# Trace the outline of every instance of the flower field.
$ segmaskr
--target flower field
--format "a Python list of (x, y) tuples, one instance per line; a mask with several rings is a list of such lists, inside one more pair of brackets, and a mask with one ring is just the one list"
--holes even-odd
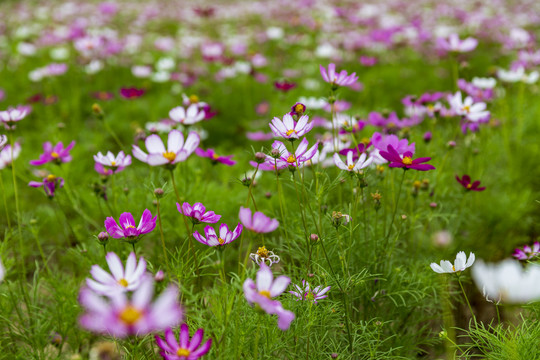
[(342, 1), (315, 0), (206, 2), (177, 0), (0, 1), (0, 331), (0, 359), (180, 359), (539, 359), (540, 241), (540, 87), (540, 2), (500, 0), (479, 2), (426, 0)]

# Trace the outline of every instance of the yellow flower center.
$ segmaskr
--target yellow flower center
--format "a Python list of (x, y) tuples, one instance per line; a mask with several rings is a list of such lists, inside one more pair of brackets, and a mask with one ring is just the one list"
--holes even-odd
[(354, 164), (350, 164), (352, 165), (348, 165), (348, 169), (351, 170), (354, 168)]
[(199, 99), (197, 95), (191, 95), (189, 98), (190, 103), (198, 103), (199, 101)]
[(181, 348), (180, 347), (177, 351), (176, 355), (178, 356), (182, 356), (186, 357), (189, 356), (191, 352), (187, 349)]
[(288, 136), (289, 136), (294, 133), (296, 134), (297, 132), (293, 129), (291, 129), (287, 131), (286, 134)]
[(412, 158), (407, 156), (405, 156), (402, 161), (403, 164), (407, 165), (411, 165), (412, 163)]
[(59, 155), (57, 152), (53, 152), (52, 151), (51, 156), (56, 159), (57, 157), (58, 159)]
[(456, 270), (454, 265), (452, 265), (452, 269), (455, 273)]
[(270, 293), (270, 292), (266, 290), (263, 290), (258, 293), (264, 296), (269, 299), (271, 298)]
[(297, 112), (298, 113), (303, 112), (304, 108), (301, 104), (297, 104), (294, 109), (296, 113)]
[(176, 156), (176, 154), (172, 152), (165, 152), (161, 155), (165, 158), (171, 162), (175, 160)]
[(472, 183), (471, 185), (470, 183), (466, 185), (467, 190), (468, 189), (471, 189), (472, 187)]
[(52, 174), (51, 174), (47, 176), (47, 181), (50, 182), (54, 181), (56, 178), (56, 176)]
[(221, 239), (223, 238), (218, 237), (218, 241), (222, 246), (224, 244), (225, 240)]
[(124, 287), (126, 287), (130, 284), (128, 282), (125, 278), (121, 278), (123, 279), (118, 280), (118, 284), (119, 284)]
[(433, 111), (434, 109), (434, 105), (430, 104), (428, 106), (427, 104), (427, 108), (429, 111)]
[(269, 253), (265, 246), (261, 246), (263, 247), (259, 247), (257, 251), (257, 255), (263, 258), (267, 258)]
[(111, 166), (115, 167), (116, 166), (116, 162), (114, 161), (112, 161), (111, 164)]
[(470, 112), (470, 106), (465, 106), (461, 109), (464, 111), (468, 113)]
[(370, 138), (365, 137), (361, 139), (360, 142), (366, 145), (369, 144), (370, 140), (371, 142)]
[(296, 162), (296, 160), (295, 156), (291, 154), (291, 155), (288, 156), (287, 161), (288, 163), (292, 163), (291, 164)]
[(131, 305), (129, 305), (120, 313), (119, 318), (121, 321), (128, 325), (133, 325), (138, 322), (143, 315), (143, 314), (140, 310), (136, 308)]
[(129, 225), (124, 228), (126, 229), (131, 228), (135, 228), (135, 226), (131, 225)]
[(218, 156), (215, 152), (212, 156), (212, 159), (216, 160), (219, 158), (219, 154)]

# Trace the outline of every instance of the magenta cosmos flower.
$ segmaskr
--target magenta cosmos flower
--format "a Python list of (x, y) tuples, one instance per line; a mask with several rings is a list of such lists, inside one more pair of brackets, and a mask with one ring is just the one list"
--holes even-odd
[(45, 164), (49, 162), (54, 162), (58, 164), (69, 162), (73, 159), (72, 158), (69, 152), (75, 146), (75, 141), (72, 141), (68, 146), (64, 148), (63, 142), (60, 142), (53, 147), (51, 142), (44, 142), (43, 147), (44, 153), (40, 155), (39, 160), (31, 160), (30, 163), (32, 165), (37, 166)]
[(152, 166), (167, 165), (173, 165), (179, 162), (184, 161), (195, 151), (200, 142), (200, 135), (194, 131), (190, 132), (185, 142), (184, 141), (184, 135), (178, 130), (173, 130), (168, 133), (167, 149), (165, 149), (164, 143), (157, 134), (152, 134), (145, 139), (145, 145), (149, 154), (147, 154), (141, 150), (138, 146), (133, 145), (133, 155), (139, 160)]
[(291, 280), (286, 276), (279, 276), (274, 281), (271, 269), (263, 262), (260, 267), (256, 277), (256, 284), (252, 279), (248, 278), (243, 285), (244, 293), (246, 300), (251, 304), (258, 304), (263, 310), (269, 314), (274, 314), (278, 316), (278, 327), (284, 331), (288, 329), (295, 316), (293, 312), (283, 309), (282, 304), (276, 300), (272, 300), (272, 298), (280, 295), (285, 291)]
[(204, 205), (201, 202), (195, 203), (192, 207), (189, 203), (185, 202), (181, 205), (176, 203), (178, 211), (185, 216), (190, 218), (193, 224), (206, 223), (215, 223), (220, 220), (221, 216), (214, 213), (214, 211), (207, 211)]
[(145, 91), (144, 89), (130, 88), (121, 88), (120, 90), (120, 94), (123, 98), (128, 99), (132, 99), (140, 97), (143, 95), (144, 95)]
[(101, 295), (108, 295), (120, 292), (133, 291), (139, 288), (146, 274), (146, 261), (142, 256), (137, 264), (135, 252), (131, 252), (127, 259), (125, 269), (120, 259), (114, 252), (109, 252), (106, 256), (106, 260), (110, 270), (111, 274), (102, 269), (99, 265), (93, 265), (90, 272), (94, 279), (86, 279), (87, 286), (92, 290)]
[(518, 248), (516, 248), (513, 254), (513, 256), (519, 260), (526, 260), (534, 258), (540, 255), (540, 242), (536, 241), (533, 245), (532, 248), (530, 246), (526, 245), (522, 249)]
[(138, 226), (136, 227), (134, 218), (131, 213), (125, 212), (120, 215), (119, 221), (120, 225), (116, 223), (115, 219), (111, 217), (107, 217), (105, 221), (105, 226), (107, 231), (113, 238), (117, 239), (124, 238), (128, 241), (136, 241), (140, 236), (150, 232), (155, 229), (157, 216), (152, 217), (151, 212), (146, 208), (143, 213)]
[(448, 39), (442, 38), (437, 39), (437, 44), (438, 48), (444, 51), (453, 52), (457, 52), (461, 53), (465, 52), (469, 52), (475, 49), (478, 44), (478, 40), (471, 37), (467, 38), (461, 41), (457, 33), (453, 33), (448, 36)]
[(471, 179), (469, 175), (463, 175), (460, 179), (456, 174), (456, 180), (468, 191), (482, 191), (486, 189), (486, 187), (479, 187), (481, 182), (477, 180), (471, 183)]
[(309, 118), (306, 114), (300, 117), (296, 123), (291, 114), (285, 114), (282, 120), (276, 117), (272, 121), (269, 125), (272, 131), (275, 136), (280, 136), (287, 139), (297, 139), (302, 136), (306, 135), (313, 127), (313, 122), (308, 123)]
[(227, 224), (221, 224), (219, 228), (219, 236), (216, 232), (210, 225), (206, 226), (204, 230), (206, 238), (204, 237), (197, 231), (193, 232), (193, 237), (198, 241), (203, 244), (213, 247), (214, 246), (221, 246), (226, 245), (230, 243), (239, 237), (243, 229), (243, 225), (239, 223), (233, 231), (230, 231)]
[(308, 300), (317, 303), (317, 300), (323, 299), (329, 296), (325, 294), (330, 290), (330, 286), (323, 288), (320, 285), (313, 289), (311, 289), (309, 283), (302, 279), (302, 284), (301, 286), (294, 284), (296, 291), (287, 291), (295, 296), (297, 301), (300, 300)]
[(269, 155), (267, 155), (265, 162), (278, 168), (289, 167), (294, 167), (301, 166), (305, 162), (312, 159), (315, 155), (317, 151), (318, 146), (318, 142), (308, 149), (309, 144), (306, 138), (303, 138), (299, 144), (294, 154), (290, 153), (282, 142), (276, 140), (272, 145), (273, 151), (276, 151), (279, 157), (275, 158)]
[(236, 165), (236, 161), (231, 158), (235, 155), (222, 156), (218, 155), (214, 150), (210, 148), (206, 150), (199, 148), (198, 147), (195, 151), (196, 155), (200, 157), (210, 158), (213, 162), (213, 163), (217, 163), (217, 162), (230, 166)]
[(386, 151), (380, 151), (380, 154), (382, 157), (390, 162), (389, 167), (397, 167), (402, 168), (405, 170), (409, 169), (413, 169), (421, 171), (426, 171), (435, 169), (435, 167), (429, 164), (422, 164), (432, 159), (429, 157), (418, 158), (413, 160), (412, 158), (413, 154), (410, 152), (405, 152), (402, 157), (390, 144)]
[(380, 151), (386, 151), (389, 145), (390, 145), (401, 155), (407, 152), (415, 153), (415, 143), (409, 144), (408, 139), (400, 139), (395, 135), (387, 135), (385, 136), (378, 132), (375, 132), (372, 136), (371, 140), (374, 148)]
[(172, 285), (163, 291), (153, 304), (152, 300), (154, 292), (154, 281), (151, 276), (146, 276), (129, 300), (125, 292), (114, 293), (108, 301), (88, 288), (83, 288), (79, 295), (79, 301), (85, 309), (85, 313), (79, 319), (80, 324), (83, 328), (95, 332), (121, 338), (129, 336), (140, 336), (157, 331), (162, 331), (181, 322), (183, 317), (183, 311), (178, 301), (178, 289)]
[(43, 187), (45, 193), (49, 198), (53, 198), (55, 194), (56, 189), (64, 187), (64, 179), (60, 177), (56, 177), (56, 176), (51, 174), (44, 178), (42, 182), (31, 181), (28, 185), (35, 188), (39, 187)]
[(251, 209), (242, 207), (240, 207), (239, 217), (243, 225), (248, 229), (254, 232), (259, 233), (266, 233), (271, 232), (277, 229), (280, 223), (275, 219), (270, 218), (265, 215), (261, 212), (257, 211), (252, 215)]
[(155, 338), (158, 345), (162, 350), (159, 354), (166, 360), (194, 360), (198, 359), (207, 353), (210, 349), (212, 343), (212, 339), (210, 339), (200, 346), (203, 338), (204, 333), (204, 329), (198, 329), (194, 334), (190, 342), (189, 329), (185, 323), (181, 325), (179, 336), (177, 341), (172, 330), (170, 328), (165, 331), (165, 337), (163, 340), (160, 336), (156, 335)]
[(355, 72), (348, 76), (347, 70), (343, 70), (338, 74), (336, 71), (334, 62), (328, 65), (328, 71), (320, 64), (320, 72), (325, 82), (327, 82), (334, 86), (349, 86), (354, 84), (358, 79)]
[(293, 82), (290, 82), (286, 80), (281, 80), (283, 81), (275, 81), (274, 83), (274, 87), (278, 90), (283, 92), (287, 92), (291, 90), (297, 86), (297, 84)]
[[(108, 167), (106, 168), (111, 168), (113, 174), (121, 171), (127, 166), (131, 165), (131, 156), (129, 155), (126, 156), (124, 152), (120, 151), (116, 157), (112, 152), (108, 151), (107, 155), (104, 156), (100, 151), (98, 154), (93, 156), (96, 163), (103, 166), (99, 168)], [(96, 167), (96, 171), (100, 172)]]

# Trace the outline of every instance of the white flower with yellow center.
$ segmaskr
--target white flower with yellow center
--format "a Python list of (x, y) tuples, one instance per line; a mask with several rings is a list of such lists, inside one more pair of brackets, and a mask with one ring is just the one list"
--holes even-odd
[(472, 266), (475, 260), (475, 255), (471, 252), (468, 259), (467, 258), (465, 252), (461, 251), (457, 254), (454, 264), (446, 260), (442, 260), (439, 265), (435, 263), (431, 263), (430, 265), (433, 270), (438, 273), (459, 273)]

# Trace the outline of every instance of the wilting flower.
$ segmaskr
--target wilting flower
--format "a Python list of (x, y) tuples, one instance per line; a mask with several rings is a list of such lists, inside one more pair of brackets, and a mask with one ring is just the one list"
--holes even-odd
[(6, 145), (3, 149), (0, 150), (0, 170), (11, 164), (13, 161), (17, 159), (21, 151), (21, 147), (19, 143), (15, 143), (13, 147), (13, 149), (10, 144)]
[(204, 237), (197, 231), (193, 232), (193, 237), (198, 241), (203, 244), (213, 247), (214, 246), (221, 246), (226, 245), (230, 243), (239, 237), (244, 227), (239, 223), (233, 231), (230, 231), (227, 224), (221, 224), (219, 228), (219, 236), (215, 231), (210, 225), (206, 226), (204, 230), (206, 238)]
[(235, 165), (236, 161), (231, 158), (235, 155), (222, 156), (218, 155), (214, 150), (210, 148), (206, 150), (199, 148), (198, 147), (195, 151), (196, 155), (203, 157), (209, 158), (215, 163), (219, 162), (226, 165), (231, 166)]
[(461, 251), (457, 254), (454, 264), (446, 260), (442, 260), (439, 265), (435, 263), (431, 263), (430, 265), (433, 270), (438, 273), (458, 273), (465, 270), (467, 268), (472, 266), (475, 260), (475, 255), (471, 252), (468, 259), (467, 258), (465, 252)]
[(114, 252), (109, 252), (106, 256), (106, 260), (110, 270), (111, 274), (107, 272), (98, 265), (93, 265), (90, 272), (94, 279), (86, 279), (87, 286), (92, 290), (101, 295), (109, 295), (119, 292), (134, 291), (140, 286), (146, 274), (146, 260), (141, 256), (137, 264), (136, 254), (132, 251), (127, 259), (125, 269), (120, 259)]
[(181, 325), (178, 341), (176, 339), (173, 332), (170, 328), (165, 330), (165, 336), (163, 340), (159, 335), (154, 336), (158, 345), (162, 350), (159, 354), (166, 360), (194, 360), (198, 359), (207, 353), (210, 349), (212, 343), (212, 339), (210, 339), (201, 346), (200, 345), (202, 341), (204, 333), (203, 329), (198, 329), (193, 336), (190, 342), (189, 329), (185, 323)]
[(421, 171), (426, 171), (435, 169), (435, 167), (429, 164), (422, 164), (432, 159), (430, 157), (426, 157), (414, 159), (412, 158), (413, 154), (409, 151), (404, 153), (402, 157), (390, 144), (386, 151), (380, 151), (380, 154), (382, 157), (390, 162), (389, 167), (395, 167), (402, 168), (405, 170), (409, 169), (413, 169)]
[(500, 301), (504, 303), (511, 303), (520, 304), (540, 300), (540, 288), (538, 284), (540, 281), (540, 266), (533, 264), (529, 264), (525, 269), (517, 260), (507, 259), (497, 264), (486, 264), (480, 260), (472, 270), (472, 276), (478, 288), (484, 291), (486, 295), (489, 299)]
[(465, 52), (469, 52), (475, 49), (478, 44), (478, 40), (471, 37), (467, 38), (463, 40), (460, 40), (458, 34), (454, 33), (449, 35), (448, 39), (440, 38), (437, 41), (438, 48), (444, 51), (458, 52), (461, 53)]
[(173, 165), (179, 162), (184, 161), (195, 151), (200, 142), (200, 135), (192, 130), (189, 134), (184, 144), (184, 135), (178, 130), (172, 130), (168, 135), (167, 150), (165, 147), (160, 137), (156, 134), (152, 134), (145, 139), (146, 148), (149, 153), (148, 155), (137, 146), (133, 144), (133, 155), (139, 160), (152, 166), (167, 165)]
[(373, 158), (371, 156), (366, 160), (367, 155), (364, 153), (361, 154), (356, 162), (353, 160), (353, 156), (354, 152), (352, 150), (347, 152), (347, 163), (345, 164), (341, 159), (338, 153), (335, 153), (333, 157), (335, 165), (339, 168), (346, 171), (352, 172), (356, 172), (369, 166), (373, 162)]
[(456, 180), (468, 191), (482, 191), (486, 189), (486, 187), (479, 187), (480, 185), (480, 181), (475, 181), (471, 183), (471, 179), (469, 175), (463, 175), (460, 179), (456, 174)]
[(43, 187), (45, 193), (49, 198), (53, 198), (55, 194), (56, 189), (64, 187), (64, 179), (60, 177), (56, 177), (56, 176), (51, 174), (44, 178), (42, 182), (31, 181), (28, 185), (31, 187)]
[(278, 263), (280, 260), (279, 256), (274, 254), (272, 251), (267, 250), (265, 246), (261, 246), (263, 247), (259, 247), (256, 253), (251, 253), (250, 255), (250, 259), (259, 265), (263, 262), (269, 266), (270, 266), (275, 263)]
[(22, 120), (30, 113), (32, 109), (30, 106), (23, 105), (19, 105), (15, 108), (11, 107), (6, 110), (0, 112), (0, 120), (4, 125), (6, 129), (10, 130), (14, 130), (16, 126), (16, 123)]
[(320, 64), (320, 72), (325, 82), (327, 82), (334, 86), (349, 86), (355, 83), (358, 79), (355, 73), (348, 75), (347, 71), (343, 70), (338, 74), (335, 69), (335, 64), (331, 62), (328, 66), (328, 71)]
[(120, 90), (120, 94), (123, 98), (128, 99), (132, 99), (140, 97), (143, 95), (144, 95), (145, 91), (144, 89), (130, 88), (121, 88)]
[(75, 141), (72, 141), (68, 146), (64, 148), (63, 142), (60, 142), (53, 147), (51, 142), (44, 142), (43, 147), (44, 153), (40, 155), (39, 160), (31, 160), (30, 164), (35, 166), (42, 165), (49, 162), (54, 162), (58, 164), (69, 162), (73, 159), (72, 158), (69, 152), (75, 146)]
[(532, 249), (530, 246), (526, 245), (522, 249), (518, 248), (516, 248), (513, 254), (513, 256), (519, 260), (526, 260), (534, 258), (540, 255), (540, 242), (536, 241), (535, 241), (532, 247)]
[(266, 233), (271, 232), (277, 229), (280, 223), (275, 219), (270, 218), (261, 212), (257, 211), (252, 215), (251, 209), (242, 207), (240, 207), (239, 217), (243, 225), (248, 229), (254, 232), (259, 233)]
[[(113, 173), (121, 172), (123, 169), (131, 164), (131, 156), (129, 155), (126, 156), (124, 152), (120, 151), (116, 157), (110, 150), (105, 157), (100, 151), (99, 153), (93, 157), (96, 163), (101, 165), (107, 167), (111, 168)], [(101, 172), (97, 170), (97, 168), (96, 171)]]
[(141, 236), (155, 229), (157, 216), (152, 217), (151, 212), (147, 209), (145, 209), (140, 220), (139, 225), (135, 228), (135, 221), (131, 213), (125, 212), (120, 215), (119, 221), (120, 225), (116, 223), (115, 219), (111, 217), (107, 217), (105, 221), (105, 227), (108, 233), (115, 239), (125, 238), (128, 242), (136, 242), (139, 238)]
[(198, 104), (195, 103), (188, 106), (187, 109), (181, 106), (176, 107), (169, 111), (169, 115), (170, 119), (178, 123), (185, 125), (191, 125), (201, 121), (205, 119), (206, 114), (204, 110), (200, 109)]
[(293, 284), (297, 291), (287, 291), (297, 297), (296, 301), (301, 300), (309, 300), (315, 303), (319, 300), (328, 297), (328, 295), (324, 295), (330, 290), (330, 286), (323, 288), (320, 285), (313, 289), (311, 289), (309, 283), (302, 279), (302, 286), (297, 285)]
[(274, 280), (271, 269), (265, 264), (261, 263), (257, 275), (256, 283), (250, 278), (246, 279), (243, 285), (244, 293), (247, 301), (251, 304), (258, 304), (263, 310), (269, 314), (276, 314), (278, 317), (278, 327), (284, 331), (290, 327), (290, 323), (294, 320), (295, 316), (292, 312), (284, 309), (279, 301), (271, 299), (280, 295), (285, 291), (290, 282), (290, 278), (286, 276), (280, 276)]
[(95, 332), (121, 338), (129, 336), (142, 336), (155, 331), (162, 331), (181, 322), (183, 315), (183, 311), (177, 300), (178, 296), (178, 289), (172, 285), (165, 289), (156, 300), (152, 303), (154, 291), (154, 279), (150, 276), (146, 276), (138, 288), (129, 300), (125, 292), (114, 293), (108, 302), (103, 298), (88, 288), (83, 288), (79, 295), (79, 301), (86, 311), (79, 319), (81, 326), (86, 329)]
[(316, 153), (318, 146), (318, 142), (313, 145), (309, 150), (308, 147), (309, 143), (305, 137), (299, 144), (294, 154), (290, 153), (282, 142), (276, 140), (272, 145), (272, 149), (277, 150), (279, 157), (275, 158), (269, 155), (267, 155), (266, 163), (277, 166), (278, 168), (289, 167), (296, 167), (313, 158)]
[(472, 97), (468, 96), (462, 101), (462, 94), (458, 90), (454, 95), (450, 96), (448, 100), (451, 107), (454, 111), (456, 115), (462, 116), (466, 119), (472, 122), (477, 122), (487, 118), (491, 115), (489, 111), (485, 111), (487, 105), (483, 102), (479, 102), (475, 103)]
[(176, 203), (178, 211), (185, 216), (190, 218), (193, 224), (206, 223), (215, 223), (219, 221), (222, 215), (218, 215), (213, 211), (206, 211), (205, 207), (202, 203), (198, 202), (193, 204), (193, 206), (186, 202), (181, 205)]
[(308, 133), (313, 127), (313, 122), (308, 123), (309, 117), (306, 115), (301, 116), (298, 120), (298, 122), (294, 121), (292, 115), (288, 113), (283, 116), (283, 120), (275, 117), (269, 125), (274, 135), (283, 137), (287, 139), (297, 139), (302, 136)]

